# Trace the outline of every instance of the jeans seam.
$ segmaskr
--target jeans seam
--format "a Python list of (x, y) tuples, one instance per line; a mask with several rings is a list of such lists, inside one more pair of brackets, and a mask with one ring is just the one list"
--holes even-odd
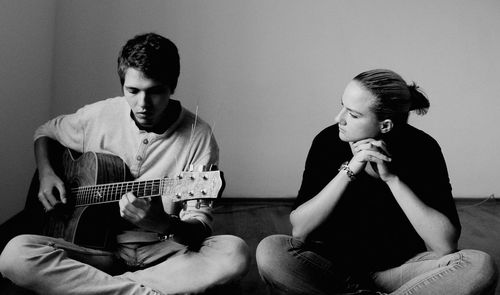
[[(326, 269), (323, 265), (311, 259), (310, 259), (306, 256), (301, 254), (299, 251), (295, 250), (297, 248), (292, 245), (292, 239), (288, 239), (288, 242), (292, 253), (300, 259), (301, 259), (315, 266), (316, 267), (320, 268), (326, 272), (330, 273), (330, 270)], [(322, 255), (317, 255), (320, 256)]]
[(414, 291), (420, 288), (427, 282), (434, 280), (439, 277), (441, 277), (446, 274), (451, 273), (459, 269), (464, 267), (463, 262), (464, 262), (463, 258), (464, 258), (462, 253), (458, 253), (460, 257), (450, 266), (443, 269), (443, 270), (428, 277), (422, 278), (422, 279), (411, 286), (407, 287), (405, 290), (400, 293), (394, 293), (397, 294), (413, 294)]
[(75, 244), (78, 248), (74, 248), (61, 246), (54, 242), (50, 241), (45, 245), (52, 248), (55, 250), (61, 250), (65, 252), (72, 252), (77, 253), (81, 255), (103, 256), (113, 256), (113, 253), (95, 252), (91, 251), (91, 249), (82, 248)]

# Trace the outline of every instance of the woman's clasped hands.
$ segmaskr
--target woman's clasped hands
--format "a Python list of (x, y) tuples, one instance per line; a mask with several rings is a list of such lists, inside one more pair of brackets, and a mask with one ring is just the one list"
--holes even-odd
[[(349, 168), (356, 174), (357, 174), (366, 168), (367, 173), (377, 177), (386, 182), (395, 177), (395, 175), (391, 173), (389, 165), (392, 160), (391, 155), (388, 150), (386, 144), (383, 140), (378, 140), (370, 138), (365, 139), (350, 143), (351, 149), (353, 153), (353, 157), (349, 163)], [(369, 166), (366, 165), (370, 162)]]

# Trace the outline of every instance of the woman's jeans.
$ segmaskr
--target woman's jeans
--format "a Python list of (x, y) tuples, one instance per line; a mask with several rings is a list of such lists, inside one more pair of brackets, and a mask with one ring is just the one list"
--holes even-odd
[(454, 295), (469, 294), (494, 294), (498, 279), (498, 271), (491, 257), (484, 252), (473, 250), (463, 250), (440, 257), (431, 252), (421, 253), (397, 267), (379, 272), (372, 273), (369, 279), (371, 288), (363, 287), (343, 270), (327, 259), (305, 248), (305, 243), (286, 235), (274, 235), (263, 239), (258, 246), (256, 256), (260, 274), (274, 294), (401, 294), (450, 294)]
[(0, 257), (0, 273), (17, 285), (39, 293), (52, 295), (63, 294), (169, 294), (201, 292), (215, 286), (226, 284), (243, 276), (248, 271), (249, 255), (247, 244), (238, 237), (226, 235), (208, 237), (198, 248), (194, 249), (171, 240), (139, 246), (123, 245), (115, 252), (100, 251), (81, 247), (60, 239), (34, 235), (22, 235), (14, 238), (7, 244)]

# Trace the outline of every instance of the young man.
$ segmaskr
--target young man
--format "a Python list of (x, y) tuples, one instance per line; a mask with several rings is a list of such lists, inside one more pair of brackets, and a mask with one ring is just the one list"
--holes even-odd
[[(35, 235), (21, 235), (11, 240), (0, 257), (0, 273), (18, 285), (45, 294), (162, 294), (200, 292), (228, 283), (244, 275), (248, 267), (248, 250), (244, 241), (234, 236), (210, 236), (212, 216), (211, 209), (206, 202), (189, 201), (181, 208), (161, 198), (138, 198), (131, 191), (123, 195), (115, 208), (128, 225), (117, 228), (116, 247), (108, 251), (85, 248), (61, 239)], [(123, 90), (123, 97), (111, 98), (85, 106), (72, 114), (59, 116), (42, 125), (35, 133), (35, 154), (39, 173), (40, 187), (38, 197), (46, 211), (52, 211), (57, 204), (68, 202), (69, 195), (49, 160), (53, 140), (77, 152), (93, 152), (117, 155), (125, 162), (137, 181), (166, 177), (172, 178), (191, 167), (197, 170), (204, 166), (216, 165), (218, 161), (218, 147), (209, 126), (169, 97), (175, 92), (179, 73), (179, 55), (176, 47), (170, 40), (153, 33), (136, 36), (125, 44), (118, 59), (118, 72)]]

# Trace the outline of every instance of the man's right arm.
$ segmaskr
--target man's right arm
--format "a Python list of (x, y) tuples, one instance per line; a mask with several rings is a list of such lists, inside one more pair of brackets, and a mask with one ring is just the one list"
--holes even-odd
[(54, 140), (48, 137), (42, 136), (35, 140), (35, 156), (38, 172), (40, 187), (39, 186), (38, 198), (43, 205), (46, 211), (52, 210), (56, 204), (61, 202), (66, 203), (66, 195), (64, 183), (56, 174), (50, 160), (50, 155), (55, 153), (52, 150), (54, 146)]

